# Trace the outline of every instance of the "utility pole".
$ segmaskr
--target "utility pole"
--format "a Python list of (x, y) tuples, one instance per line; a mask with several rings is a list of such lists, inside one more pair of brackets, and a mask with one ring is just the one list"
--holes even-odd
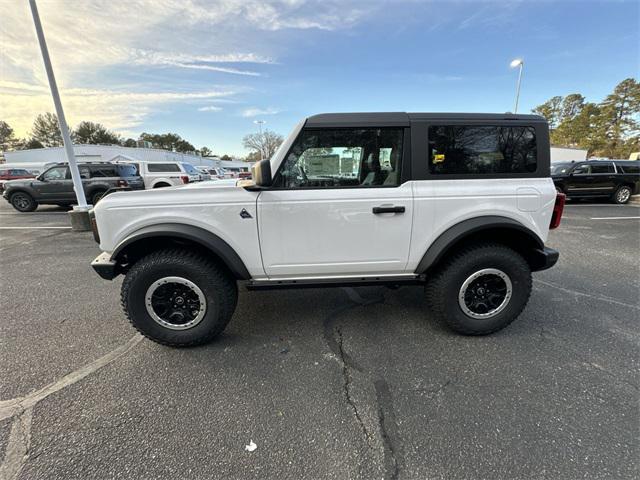
[(263, 146), (264, 148), (263, 140), (264, 142), (262, 128), (265, 123), (266, 125), (266, 120), (254, 120), (255, 124), (259, 125), (260, 145), (260, 152), (259, 150), (260, 156), (260, 161), (263, 160)]
[(71, 215), (72, 227), (77, 230), (90, 230), (88, 215), (88, 211), (90, 207), (87, 204), (85, 195), (82, 184), (82, 180), (79, 172), (69, 132), (51, 62), (43, 30), (35, 0), (29, 0), (31, 10), (38, 39), (57, 115), (62, 136), (67, 159), (73, 182), (74, 189), (77, 197), (78, 205), (73, 207), (74, 212), (70, 212)]

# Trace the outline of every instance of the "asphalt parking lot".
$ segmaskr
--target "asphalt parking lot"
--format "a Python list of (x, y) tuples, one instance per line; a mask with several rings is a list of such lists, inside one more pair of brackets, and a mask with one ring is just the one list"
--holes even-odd
[(551, 234), (549, 245), (562, 253), (557, 267), (534, 275), (534, 293), (524, 313), (510, 328), (489, 337), (458, 337), (430, 319), (421, 287), (298, 290), (249, 292), (241, 288), (239, 306), (227, 330), (217, 342), (204, 347), (175, 350), (142, 339), (129, 327), (119, 306), (120, 279), (103, 282), (88, 266), (99, 251), (90, 234), (70, 232), (65, 212), (43, 206), (34, 214), (18, 214), (3, 201), (0, 207), (0, 460), (0, 478), (41, 479), (64, 478), (156, 478), (519, 479), (638, 478), (639, 434), (640, 205), (568, 204), (561, 227)]

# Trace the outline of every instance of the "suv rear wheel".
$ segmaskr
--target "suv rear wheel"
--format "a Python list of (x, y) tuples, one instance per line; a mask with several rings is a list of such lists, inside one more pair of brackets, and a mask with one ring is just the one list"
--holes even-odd
[(17, 192), (11, 195), (10, 200), (11, 205), (17, 210), (21, 212), (30, 212), (35, 211), (38, 205), (36, 201), (28, 193), (22, 192)]
[(155, 342), (176, 347), (193, 346), (209, 342), (223, 331), (231, 318), (237, 302), (237, 287), (235, 281), (222, 269), (207, 257), (182, 250), (162, 250), (150, 254), (137, 262), (127, 274), (122, 286), (121, 300), (125, 313), (132, 324), (138, 331)]
[(614, 203), (619, 204), (626, 204), (630, 200), (632, 192), (631, 187), (624, 185), (618, 188), (615, 193), (613, 197)]
[(521, 255), (506, 246), (495, 244), (486, 244), (466, 249), (457, 254), (437, 271), (427, 286), (427, 297), (434, 314), (454, 331), (467, 335), (483, 335), (492, 333), (505, 327), (518, 317), (528, 302), (532, 286), (530, 267)]
[(107, 192), (103, 190), (100, 190), (92, 192), (91, 197), (91, 204), (95, 206), (100, 200), (104, 195)]

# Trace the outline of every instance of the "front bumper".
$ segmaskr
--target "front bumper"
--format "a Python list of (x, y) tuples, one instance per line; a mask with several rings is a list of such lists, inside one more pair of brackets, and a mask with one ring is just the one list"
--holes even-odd
[(118, 265), (115, 261), (111, 260), (111, 256), (108, 252), (104, 252), (98, 256), (91, 262), (91, 266), (101, 278), (108, 280), (112, 280), (114, 278), (120, 273), (118, 270)]
[(559, 252), (553, 249), (546, 247), (542, 249), (536, 249), (533, 256), (532, 261), (532, 271), (540, 271), (548, 269), (554, 266), (557, 262), (559, 258)]

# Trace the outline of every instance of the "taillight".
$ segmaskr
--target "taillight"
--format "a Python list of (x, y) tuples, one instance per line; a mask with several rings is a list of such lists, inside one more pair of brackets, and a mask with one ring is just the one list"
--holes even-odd
[(121, 179), (117, 181), (117, 186), (120, 187), (127, 187), (129, 185), (127, 181), (123, 179)]
[(565, 204), (566, 198), (566, 194), (558, 192), (556, 198), (554, 206), (551, 220), (549, 229), (553, 229), (557, 228), (560, 224)]
[(180, 177), (184, 185), (185, 184), (189, 183), (189, 177), (187, 176), (182, 176)]

